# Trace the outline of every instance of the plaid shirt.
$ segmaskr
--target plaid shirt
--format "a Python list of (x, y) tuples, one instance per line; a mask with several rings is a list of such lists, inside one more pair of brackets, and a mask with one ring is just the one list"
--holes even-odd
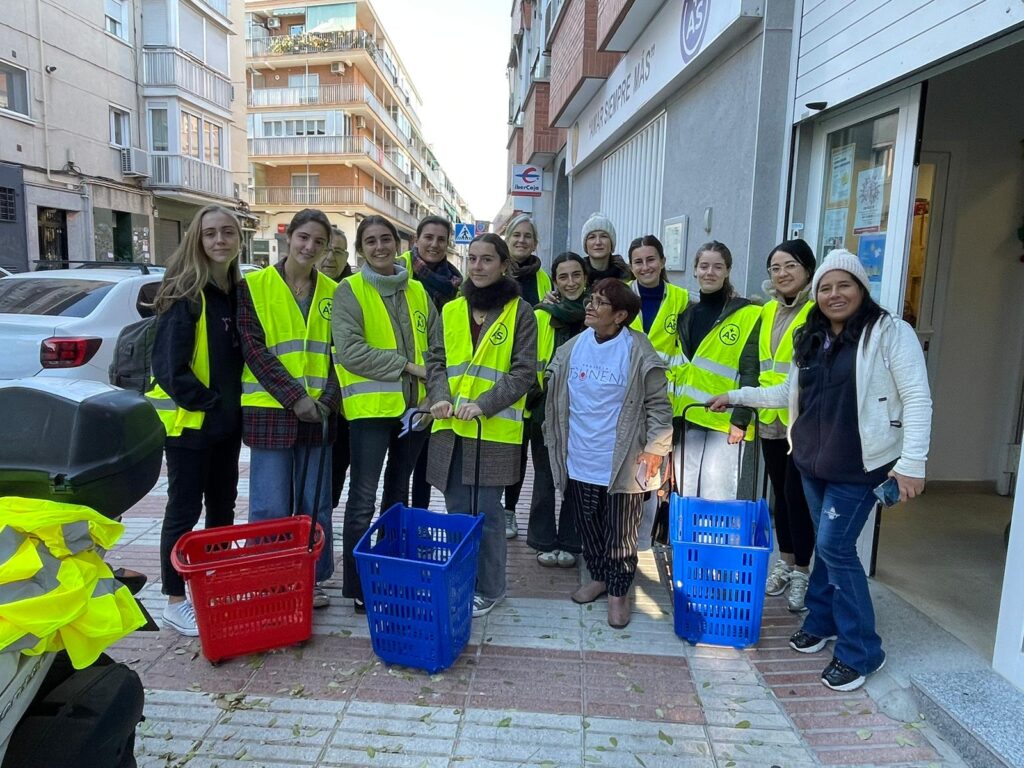
[[(291, 408), (307, 394), (304, 385), (291, 376), (277, 357), (267, 349), (264, 330), (260, 323), (247, 282), (243, 280), (238, 287), (237, 327), (245, 361), (256, 378), (269, 394), (283, 405), (284, 409), (247, 406), (243, 407), (243, 440), (249, 447), (265, 449), (286, 449), (298, 444), (320, 445), (322, 441), (322, 431), (320, 425), (300, 421)], [(329, 369), (328, 381), (319, 399), (334, 413), (339, 413), (341, 397), (339, 383), (332, 363)], [(329, 443), (333, 443), (336, 419), (330, 420)], [(284, 276), (284, 260), (273, 267)]]

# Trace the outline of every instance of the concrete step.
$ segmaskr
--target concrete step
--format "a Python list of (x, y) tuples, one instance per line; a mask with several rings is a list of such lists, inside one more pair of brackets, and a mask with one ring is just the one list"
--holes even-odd
[(911, 686), (922, 713), (973, 768), (1024, 768), (1024, 693), (992, 670), (980, 671), (920, 674), (911, 676)]

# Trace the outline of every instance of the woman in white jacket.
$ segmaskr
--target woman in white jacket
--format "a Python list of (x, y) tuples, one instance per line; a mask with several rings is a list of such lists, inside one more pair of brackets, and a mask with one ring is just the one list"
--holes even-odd
[(806, 597), (807, 615), (801, 629), (790, 638), (790, 646), (800, 653), (816, 653), (835, 639), (833, 658), (821, 675), (824, 686), (846, 692), (861, 687), (867, 676), (881, 668), (885, 660), (875, 621), (866, 575), (856, 553), (856, 542), (877, 499), (873, 491), (891, 477), (901, 502), (923, 492), (931, 419), (931, 402), (923, 354), (913, 329), (881, 308), (868, 294), (868, 275), (855, 255), (845, 249), (830, 252), (813, 277), (811, 292), (816, 304), (796, 338), (794, 360), (797, 367), (781, 385), (765, 388), (744, 387), (709, 401), (711, 410), (722, 410), (729, 404), (773, 408), (788, 406), (790, 414), (789, 440), (794, 461), (800, 471), (816, 534), (816, 554)]

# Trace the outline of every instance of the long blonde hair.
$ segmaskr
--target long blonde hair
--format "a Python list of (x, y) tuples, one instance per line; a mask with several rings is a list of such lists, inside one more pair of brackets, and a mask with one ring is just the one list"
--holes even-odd
[[(183, 299), (192, 302), (198, 302), (199, 296), (210, 278), (209, 260), (203, 248), (201, 234), (203, 217), (210, 213), (222, 213), (228, 216), (235, 225), (239, 238), (239, 254), (241, 249), (242, 239), (242, 230), (237, 218), (231, 210), (219, 205), (209, 205), (204, 207), (196, 214), (183, 239), (168, 261), (167, 268), (159, 289), (153, 303), (156, 312), (161, 313), (169, 309), (175, 302)], [(236, 288), (241, 279), (237, 254), (229, 266), (228, 273), (232, 289)]]

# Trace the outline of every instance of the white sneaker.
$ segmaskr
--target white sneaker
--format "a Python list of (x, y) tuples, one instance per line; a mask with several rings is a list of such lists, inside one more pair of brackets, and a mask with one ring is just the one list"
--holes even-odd
[(313, 587), (312, 602), (312, 607), (315, 609), (323, 608), (330, 605), (330, 599), (322, 584), (318, 583)]
[(773, 566), (768, 576), (766, 583), (766, 595), (779, 595), (783, 593), (789, 585), (792, 567), (781, 559), (778, 559)]
[(794, 568), (789, 575), (789, 590), (787, 596), (788, 609), (792, 612), (800, 612), (805, 610), (805, 597), (807, 592), (809, 576), (807, 573)]
[(515, 510), (505, 510), (505, 535), (506, 539), (512, 539), (516, 538), (518, 534)]
[(168, 603), (163, 610), (162, 617), (164, 624), (174, 629), (182, 636), (195, 637), (199, 635), (194, 607), (190, 600), (186, 600), (174, 603)]

